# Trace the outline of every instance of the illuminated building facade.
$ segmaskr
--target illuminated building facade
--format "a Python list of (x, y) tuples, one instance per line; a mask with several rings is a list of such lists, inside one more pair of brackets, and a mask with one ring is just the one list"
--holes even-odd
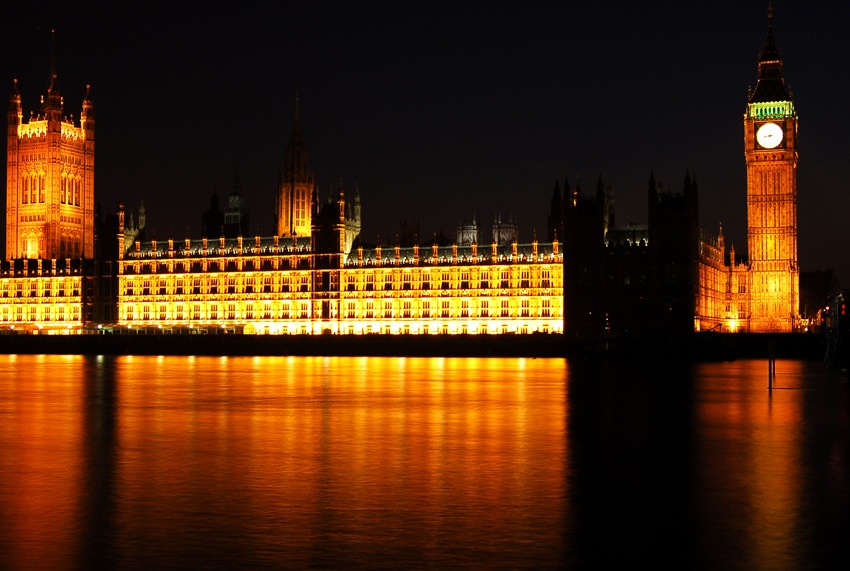
[[(118, 257), (118, 325), (125, 328), (164, 329), (173, 332), (224, 330), (252, 334), (438, 334), (555, 333), (563, 331), (562, 259), (558, 243), (498, 244), (500, 225), (494, 225), (494, 240), (489, 246), (467, 245), (396, 246), (352, 247), (352, 231), (344, 189), (340, 186), (334, 199), (311, 205), (311, 238), (228, 238), (140, 243)], [(123, 245), (123, 232), (119, 229), (117, 240)]]
[(40, 259), (92, 258), (94, 254), (94, 116), (92, 103), (87, 92), (83, 100), (79, 124), (64, 116), (64, 100), (57, 86), (55, 73), (51, 73), (51, 82), (42, 100), (41, 113), (24, 120), (21, 98), (15, 80), (15, 91), (10, 100), (8, 115), (7, 148), (6, 259), (28, 258)]
[(519, 243), (516, 221), (496, 215), (488, 245), (477, 220), (459, 224), (455, 240), (435, 235), (431, 244), (418, 241), (418, 224), (403, 227), (396, 245), (367, 247), (360, 241), (361, 213), (359, 189), (350, 198), (341, 184), (332, 197), (320, 201), (313, 173), (309, 168), (297, 99), (292, 133), (275, 199), (275, 225), (272, 237), (244, 237), (246, 213), (237, 180), (219, 238), (144, 241), (145, 211), (140, 207), (138, 224), (120, 208), (113, 225), (102, 225), (93, 208), (94, 137), (92, 105), (86, 94), (80, 127), (61, 117), (63, 101), (52, 81), (42, 115), (24, 124), (17, 88), (9, 106), (7, 199), (7, 260), (0, 268), (0, 329), (65, 332), (100, 323), (125, 330), (226, 331), (260, 334), (435, 334), (566, 333), (568, 337), (702, 331), (794, 331), (798, 323), (798, 282), (796, 212), (797, 119), (769, 22), (767, 40), (759, 62), (759, 83), (750, 94), (744, 122), (748, 185), (748, 259), (728, 248), (721, 228), (715, 237), (698, 227), (698, 183), (686, 173), (681, 191), (667, 192), (652, 174), (647, 187), (648, 224), (616, 226), (613, 190), (599, 179), (595, 194), (587, 196), (567, 181), (554, 189), (547, 242)]
[(84, 322), (84, 303), (86, 299), (87, 273), (80, 260), (44, 260), (20, 259), (0, 262), (0, 330), (47, 334), (61, 334), (76, 333)]
[(365, 247), (360, 240), (361, 201), (358, 189), (350, 199), (341, 183), (333, 196), (321, 202), (309, 167), (297, 103), (292, 134), (287, 148), (285, 172), (276, 199), (278, 217), (275, 236), (246, 238), (224, 232), (216, 239), (136, 242), (128, 250), (121, 212), (118, 220), (117, 325), (123, 329), (164, 330), (175, 333), (226, 331), (253, 334), (435, 334), (560, 333), (563, 329), (563, 262), (558, 242), (518, 244), (515, 221), (494, 220), (492, 244), (479, 246), (481, 231), (459, 233), (459, 240), (449, 244), (420, 245), (416, 237), (407, 245)]
[[(139, 244), (120, 260), (119, 297), (119, 326), (131, 328), (159, 328), (175, 331), (223, 329), (259, 334), (439, 334), (551, 333), (562, 332), (562, 259), (556, 243), (473, 246), (358, 248), (349, 256), (322, 250), (300, 241), (256, 237), (252, 240), (228, 239)], [(336, 258), (340, 264), (327, 263)]]

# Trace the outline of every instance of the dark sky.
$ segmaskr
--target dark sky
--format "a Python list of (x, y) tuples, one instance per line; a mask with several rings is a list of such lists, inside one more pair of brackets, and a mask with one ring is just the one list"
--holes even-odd
[[(646, 222), (646, 185), (651, 169), (666, 188), (680, 190), (687, 168), (700, 184), (700, 225), (715, 234), (719, 223), (739, 250), (746, 250), (746, 176), (743, 152), (743, 120), (748, 87), (756, 85), (757, 59), (767, 32), (767, 2), (680, 3), (671, 9), (669, 2), (571, 3), (455, 3), (281, 2), (272, 8), (255, 3), (210, 1), (186, 8), (184, 3), (37, 4), (35, 8), (4, 8), (0, 74), (8, 95), (17, 76), (26, 112), (36, 110), (47, 83), (51, 28), (56, 28), (56, 62), (67, 113), (78, 117), (85, 84), (90, 82), (97, 115), (96, 194), (105, 210), (146, 203), (149, 237), (200, 237), (201, 215), (213, 191), (226, 196), (237, 173), (250, 206), (252, 233), (271, 234), (274, 187), (283, 164), (297, 93), (309, 156), (324, 197), (342, 181), (348, 191), (358, 184), (362, 198), (365, 240), (392, 242), (402, 220), (418, 220), (424, 236), (477, 215), (488, 224), (496, 212), (517, 217), (521, 241), (545, 235), (549, 199), (556, 180), (579, 179), (584, 192), (593, 192), (599, 174), (615, 188), (617, 222)], [(800, 117), (798, 195), (800, 261), (803, 271), (835, 269), (844, 285), (850, 284), (848, 169), (850, 146), (847, 9), (843, 2), (775, 2), (774, 32)]]

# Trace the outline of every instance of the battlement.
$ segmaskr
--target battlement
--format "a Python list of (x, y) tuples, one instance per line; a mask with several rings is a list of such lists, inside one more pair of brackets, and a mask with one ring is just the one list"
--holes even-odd
[(61, 133), (62, 137), (74, 140), (75, 142), (86, 139), (85, 138), (84, 130), (80, 127), (77, 126), (71, 120), (63, 121), (61, 125)]
[(47, 132), (47, 127), (48, 121), (46, 120), (39, 120), (31, 121), (28, 123), (23, 123), (18, 126), (18, 138), (34, 138), (46, 136)]

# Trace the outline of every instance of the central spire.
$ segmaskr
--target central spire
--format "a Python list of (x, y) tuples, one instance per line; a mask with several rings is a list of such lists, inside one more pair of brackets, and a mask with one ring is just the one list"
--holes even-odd
[(308, 182), (312, 183), (309, 170), (306, 146), (301, 128), (300, 105), (298, 96), (296, 93), (292, 133), (286, 150), (287, 154), (286, 159), (284, 180), (287, 182)]
[(293, 132), (292, 134), (293, 138), (297, 135), (300, 139), (301, 135), (301, 125), (299, 96), (296, 92), (295, 103), (295, 110), (293, 122)]

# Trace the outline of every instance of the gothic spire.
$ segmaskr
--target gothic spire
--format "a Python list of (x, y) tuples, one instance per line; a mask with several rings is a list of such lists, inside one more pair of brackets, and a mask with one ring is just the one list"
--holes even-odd
[(781, 59), (780, 54), (775, 44), (775, 41), (773, 36), (772, 23), (773, 13), (772, 4), (770, 4), (768, 10), (768, 30), (765, 45), (760, 56), (760, 62), (769, 61), (775, 61)]
[(295, 102), (295, 110), (293, 124), (293, 137), (297, 132), (299, 137), (301, 136), (300, 111), (300, 107), (299, 98), (296, 93)]
[(52, 92), (56, 86), (55, 84), (57, 76), (56, 70), (55, 45), (55, 30), (51, 28), (51, 46), (50, 63), (48, 83), (48, 93)]
[(790, 100), (790, 94), (786, 88), (783, 76), (783, 65), (780, 53), (775, 42), (772, 24), (773, 15), (772, 4), (768, 9), (768, 29), (764, 47), (760, 55), (758, 65), (758, 75), (757, 84), (750, 96), (749, 103), (776, 101), (785, 101)]
[(300, 105), (298, 96), (296, 94), (295, 103), (295, 109), (291, 136), (286, 151), (286, 160), (284, 176), (284, 183), (290, 183), (299, 182), (308, 183), (312, 183), (312, 174), (309, 169), (306, 146), (301, 129)]

